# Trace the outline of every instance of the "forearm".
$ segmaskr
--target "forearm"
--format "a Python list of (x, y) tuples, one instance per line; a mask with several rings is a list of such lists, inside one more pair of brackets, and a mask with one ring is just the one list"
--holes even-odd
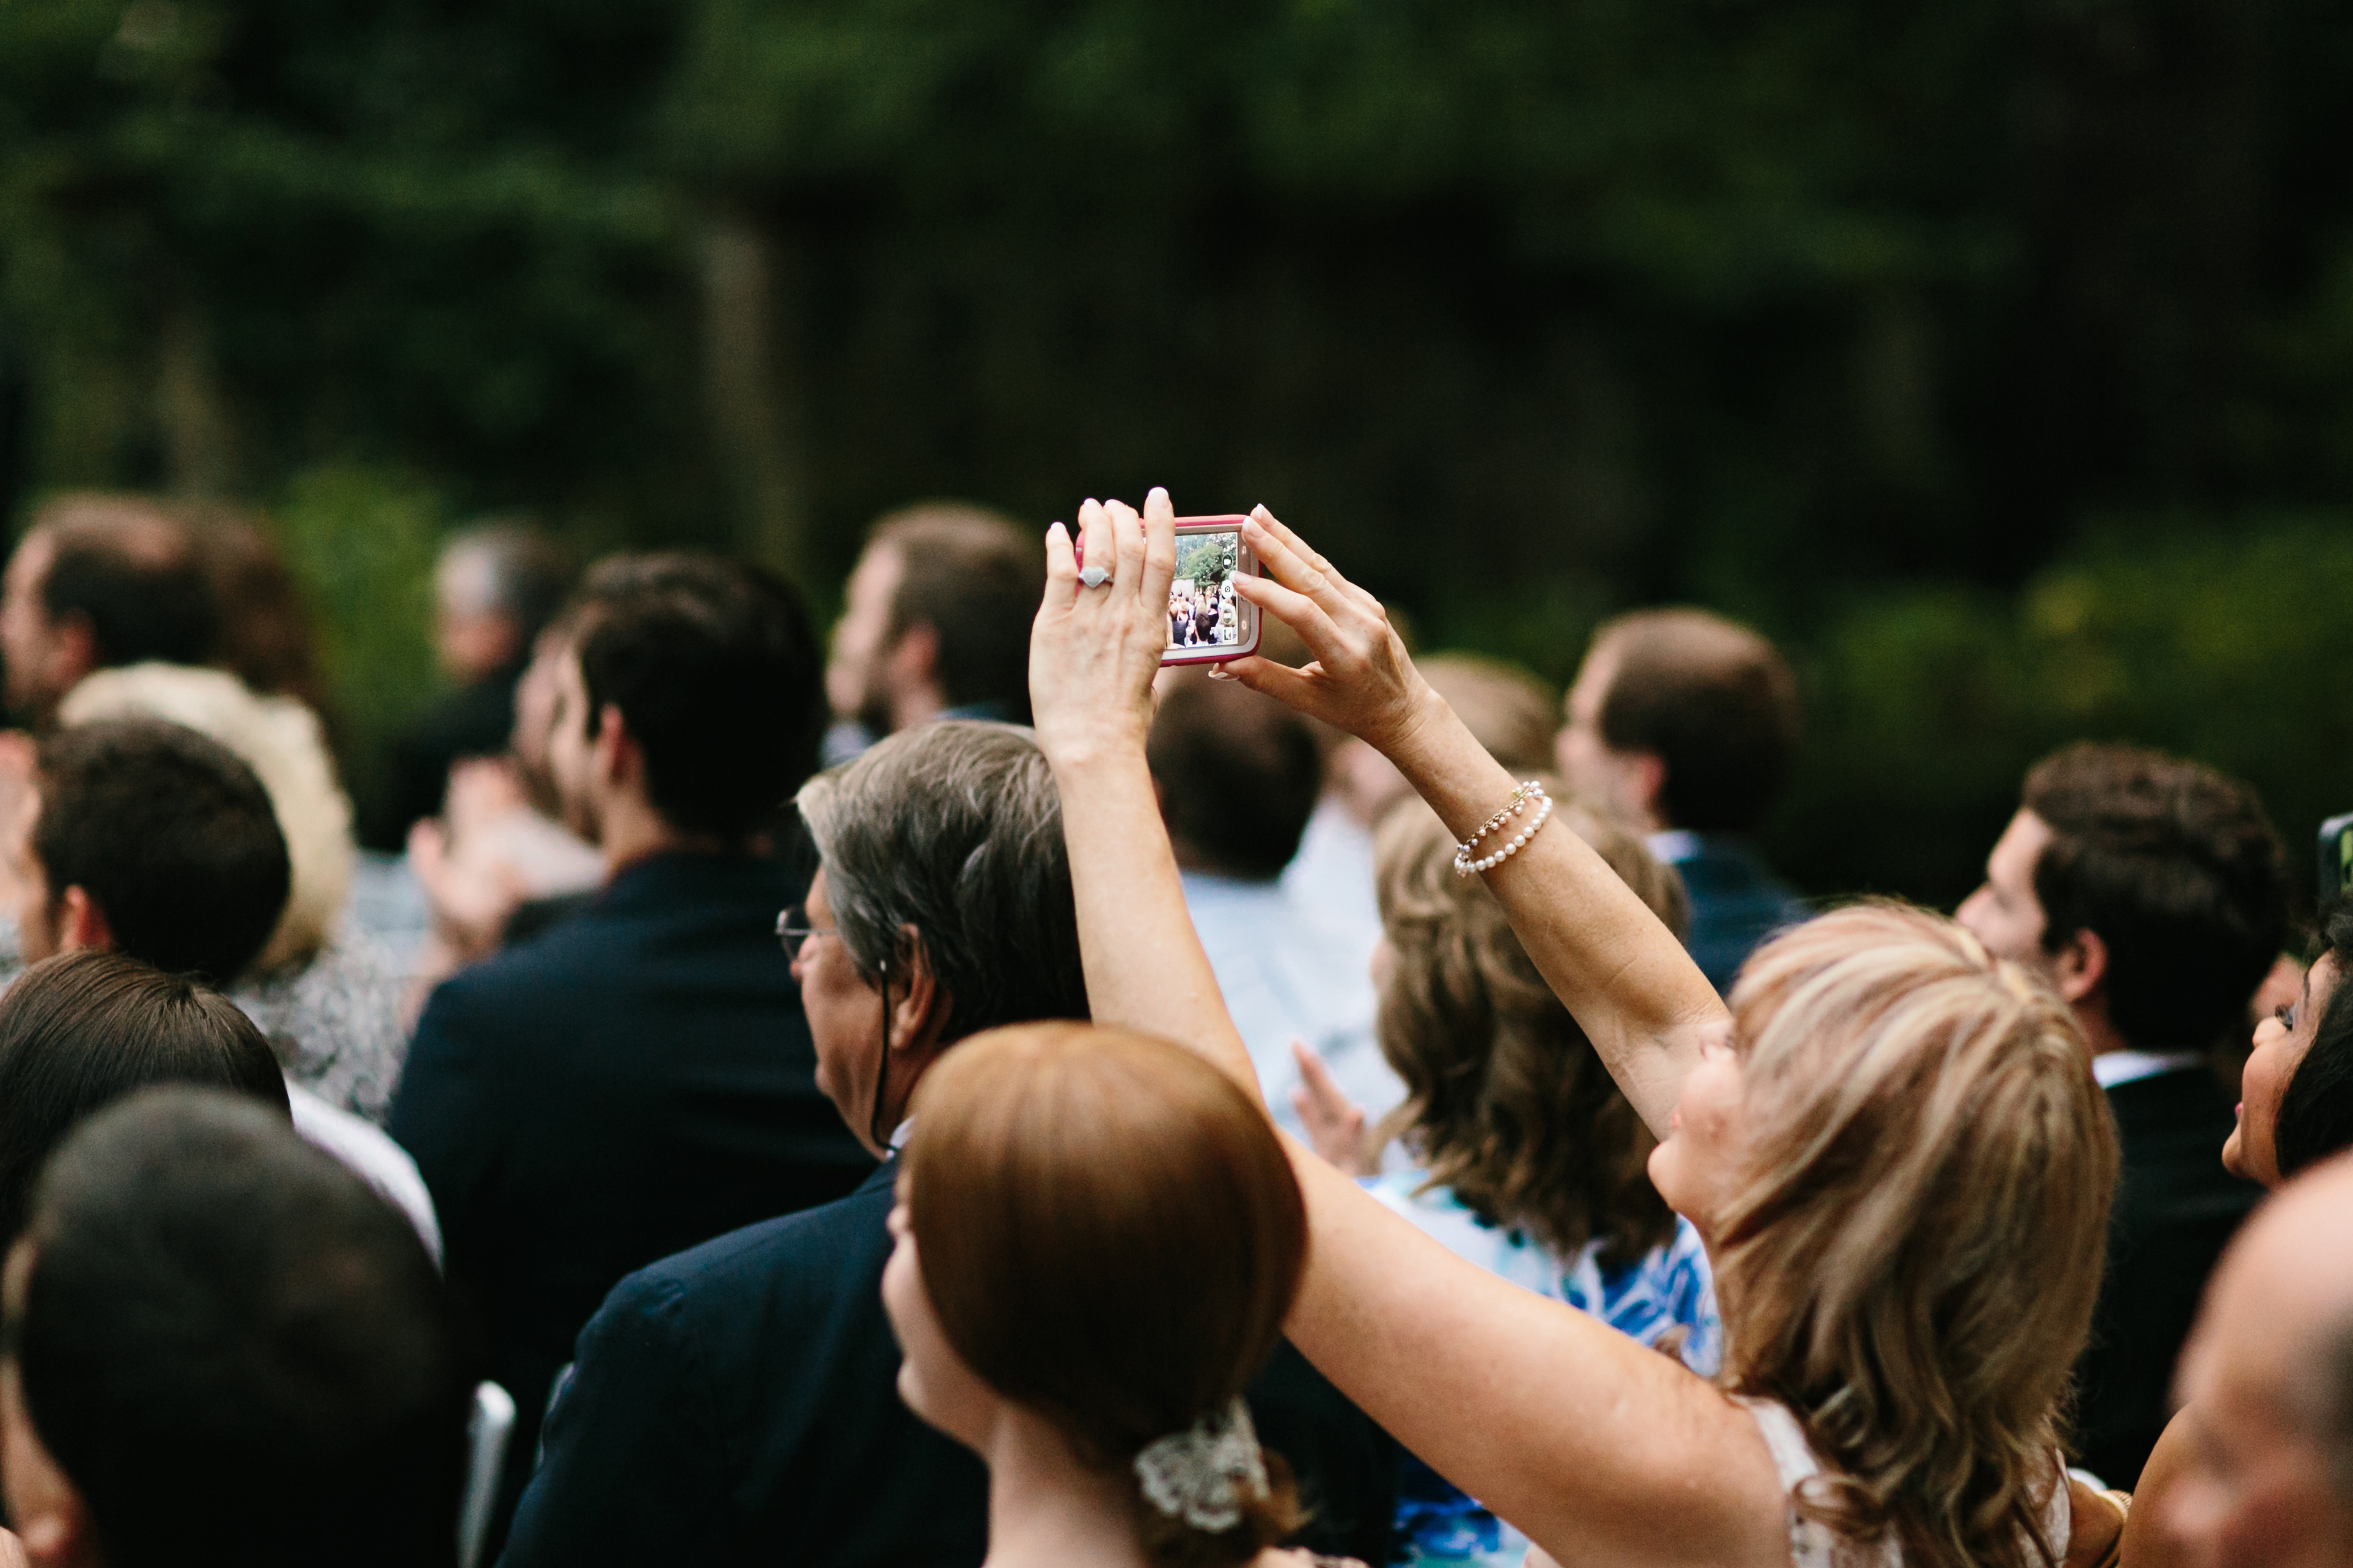
[[(1514, 856), (1482, 874), (1538, 969), (1586, 1032), (1641, 1115), (1662, 1136), (1697, 1052), (1697, 1028), (1723, 1016), (1722, 1003), (1681, 943), (1594, 850), (1563, 824), (1535, 834)], [(1390, 742), (1390, 759), (1457, 837), (1467, 838), (1508, 800), (1518, 783), (1478, 742), (1452, 711), (1430, 692), (1417, 721)]]
[(1187, 908), (1178, 872), (1143, 752), (1139, 748), (1102, 756), (1058, 759), (1055, 765), (1078, 917), (1083, 972), (1093, 1021), (1167, 1038), (1198, 1051), (1259, 1097), (1261, 1093), (1249, 1054), (1233, 1025)]

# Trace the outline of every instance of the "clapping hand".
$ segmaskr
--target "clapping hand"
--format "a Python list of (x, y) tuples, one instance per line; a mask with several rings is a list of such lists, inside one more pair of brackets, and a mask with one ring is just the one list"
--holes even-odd
[(1378, 1152), (1368, 1136), (1366, 1111), (1348, 1098), (1320, 1057), (1301, 1040), (1293, 1039), (1290, 1047), (1302, 1079), (1291, 1094), (1292, 1104), (1316, 1154), (1352, 1178), (1371, 1175), (1378, 1171)]
[(1314, 658), (1299, 670), (1255, 656), (1229, 662), (1215, 671), (1357, 736), (1392, 758), (1443, 705), (1418, 673), (1377, 598), (1344, 578), (1331, 563), (1260, 505), (1243, 530), (1264, 574), (1236, 576), (1236, 591), (1298, 632)]
[[(1140, 756), (1152, 715), (1152, 683), (1169, 637), (1167, 604), (1176, 564), (1174, 510), (1165, 489), (1152, 489), (1141, 515), (1123, 502), (1087, 500), (1079, 511), (1080, 537), (1074, 541), (1060, 521), (1047, 530), (1047, 589), (1032, 631), (1029, 679), (1034, 721), (1042, 749), (1058, 766), (1128, 752)], [(1090, 577), (1103, 574), (1092, 586), (1082, 577), (1082, 568)]]

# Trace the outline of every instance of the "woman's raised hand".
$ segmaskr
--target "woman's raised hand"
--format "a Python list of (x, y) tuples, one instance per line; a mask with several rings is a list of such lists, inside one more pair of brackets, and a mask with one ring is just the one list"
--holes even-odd
[[(1169, 635), (1168, 597), (1176, 563), (1173, 507), (1164, 488), (1152, 489), (1141, 514), (1123, 502), (1087, 500), (1080, 510), (1077, 540), (1058, 521), (1046, 535), (1047, 585), (1032, 631), (1029, 679), (1034, 723), (1047, 757), (1059, 766), (1128, 751), (1140, 757), (1152, 714), (1152, 683)], [(1109, 573), (1095, 587), (1082, 580), (1082, 567)]]
[(1235, 577), (1236, 591), (1297, 632), (1314, 656), (1313, 663), (1295, 670), (1261, 658), (1237, 659), (1218, 667), (1221, 674), (1356, 735), (1393, 758), (1442, 704), (1420, 677), (1377, 598), (1343, 577), (1330, 563), (1261, 506), (1253, 509), (1244, 536), (1256, 552), (1263, 575)]

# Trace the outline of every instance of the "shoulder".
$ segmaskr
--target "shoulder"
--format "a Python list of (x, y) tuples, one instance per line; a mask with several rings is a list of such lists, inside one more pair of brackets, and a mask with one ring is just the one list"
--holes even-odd
[(876, 1267), (891, 1247), (887, 1222), (893, 1194), (886, 1171), (880, 1171), (857, 1191), (828, 1204), (740, 1228), (640, 1269), (617, 1286), (607, 1305), (626, 1311), (656, 1311), (694, 1321), (708, 1319), (738, 1321), (748, 1300), (760, 1300), (770, 1310), (790, 1310), (835, 1301), (846, 1291), (869, 1291), (862, 1266)]

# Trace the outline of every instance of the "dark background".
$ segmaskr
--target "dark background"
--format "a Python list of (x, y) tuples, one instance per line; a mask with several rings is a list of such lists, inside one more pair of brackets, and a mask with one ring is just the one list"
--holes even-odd
[(0, 507), (73, 486), (142, 486), (246, 500), (276, 524), (321, 610), (356, 787), (385, 729), (430, 694), (423, 577), (440, 531), (489, 511), (533, 513), (590, 550), (665, 541), (742, 547), (786, 568), (828, 609), (871, 515), (924, 495), (969, 495), (1039, 522), (1164, 482), (1187, 511), (1269, 505), (1410, 616), (1421, 644), (1494, 650), (1564, 681), (1599, 615), (1660, 599), (1713, 604), (1783, 638), (1803, 668), (1812, 718), (1806, 764), (1769, 836), (1774, 855), (1811, 891), (1881, 889), (1948, 902), (1967, 889), (2032, 755), (2077, 734), (2143, 739), (2252, 776), (2299, 847), (2322, 812), (2353, 805), (2353, 12), (2311, 0), (965, 0), (8, 1), (0, 6)]

